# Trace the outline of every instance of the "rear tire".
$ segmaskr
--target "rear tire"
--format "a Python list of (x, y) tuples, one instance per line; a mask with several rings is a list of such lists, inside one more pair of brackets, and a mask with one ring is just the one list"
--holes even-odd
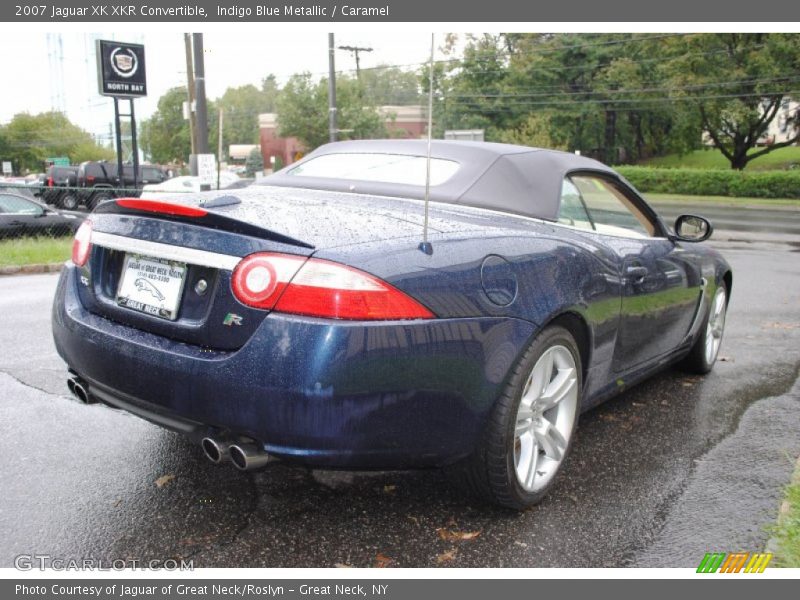
[(721, 283), (716, 290), (707, 314), (701, 326), (700, 332), (696, 341), (689, 353), (680, 365), (684, 370), (697, 374), (707, 374), (712, 370), (717, 358), (723, 335), (728, 301), (727, 296), (727, 288), (725, 283)]
[(63, 194), (59, 200), (58, 204), (60, 208), (67, 210), (75, 210), (80, 206), (80, 202), (76, 194), (69, 192)]
[(551, 488), (571, 449), (580, 409), (582, 378), (580, 352), (571, 334), (563, 327), (551, 326), (540, 333), (515, 367), (510, 380), (494, 407), (479, 445), (473, 455), (451, 468), (450, 473), (473, 494), (490, 503), (517, 510), (525, 509), (539, 503)]
[(88, 207), (91, 212), (100, 204), (109, 200), (113, 199), (115, 197), (109, 192), (96, 192), (90, 199), (88, 203)]

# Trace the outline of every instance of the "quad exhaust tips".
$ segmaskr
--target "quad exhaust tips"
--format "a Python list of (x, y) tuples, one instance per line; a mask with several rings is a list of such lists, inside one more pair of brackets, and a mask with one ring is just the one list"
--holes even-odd
[(257, 469), (263, 467), (273, 459), (265, 452), (261, 446), (255, 443), (242, 443), (240, 444), (235, 444), (230, 447), (230, 457), (235, 467), (242, 471), (247, 471)]
[(208, 436), (202, 440), (201, 445), (206, 457), (214, 464), (220, 464), (230, 459), (236, 468), (243, 471), (255, 470), (264, 466), (272, 460), (258, 443), (250, 441), (239, 441), (226, 437), (214, 437)]
[(201, 445), (206, 457), (214, 464), (220, 464), (229, 458), (231, 452), (229, 452), (232, 442), (224, 438), (220, 438), (216, 439), (211, 437), (206, 437), (202, 440)]
[(72, 376), (67, 379), (67, 386), (72, 395), (83, 404), (92, 404), (98, 401), (90, 394), (88, 386), (85, 381), (76, 376)]

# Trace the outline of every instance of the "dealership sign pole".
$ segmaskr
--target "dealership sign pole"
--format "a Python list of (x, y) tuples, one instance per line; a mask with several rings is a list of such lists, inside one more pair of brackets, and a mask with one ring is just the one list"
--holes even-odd
[[(118, 170), (117, 175), (120, 187), (124, 187), (124, 177), (122, 151), (121, 116), (129, 117), (130, 123), (133, 169), (133, 187), (137, 188), (139, 167), (137, 137), (134, 107), (134, 98), (147, 96), (144, 45), (103, 40), (97, 40), (96, 49), (98, 72), (98, 86), (100, 95), (113, 97), (115, 114), (117, 164)], [(120, 114), (119, 99), (129, 100), (129, 113)]]

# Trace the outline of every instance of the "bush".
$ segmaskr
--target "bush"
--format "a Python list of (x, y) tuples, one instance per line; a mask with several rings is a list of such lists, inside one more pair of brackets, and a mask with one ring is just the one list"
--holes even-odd
[(641, 192), (694, 195), (800, 199), (800, 171), (770, 171), (752, 172), (728, 170), (688, 169), (664, 169), (645, 167), (623, 166), (616, 170), (626, 178)]
[(263, 174), (264, 168), (264, 162), (260, 147), (260, 146), (252, 149), (246, 158), (245, 167), (247, 177), (254, 177), (258, 174)]

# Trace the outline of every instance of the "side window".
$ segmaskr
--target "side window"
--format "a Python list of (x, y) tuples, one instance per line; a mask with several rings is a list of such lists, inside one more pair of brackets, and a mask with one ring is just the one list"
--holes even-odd
[(561, 200), (558, 221), (560, 223), (584, 229), (593, 230), (594, 226), (589, 216), (578, 188), (568, 178), (563, 181), (561, 195)]
[(634, 237), (652, 237), (656, 230), (655, 226), (645, 214), (635, 206), (635, 204), (610, 182), (602, 178), (589, 175), (574, 175), (569, 178), (579, 192), (595, 230), (599, 233), (621, 236)]
[(42, 208), (35, 204), (19, 197), (8, 195), (0, 195), (0, 211), (11, 214), (28, 214), (33, 215), (42, 214), (43, 212)]

